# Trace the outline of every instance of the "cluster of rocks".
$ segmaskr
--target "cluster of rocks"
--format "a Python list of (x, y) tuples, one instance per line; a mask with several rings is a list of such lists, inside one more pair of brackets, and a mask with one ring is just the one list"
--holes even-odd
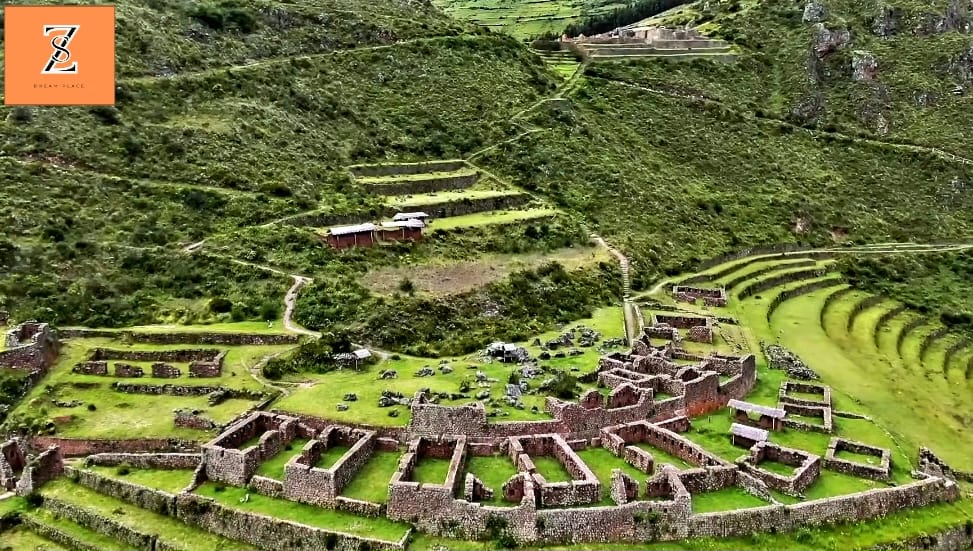
[(397, 370), (382, 370), (379, 375), (380, 379), (392, 379), (397, 378)]
[(789, 377), (802, 380), (816, 380), (820, 378), (818, 374), (811, 369), (796, 355), (781, 346), (773, 344), (768, 346), (761, 344), (771, 369), (780, 369), (785, 371)]
[(411, 400), (403, 394), (404, 393), (384, 389), (378, 401), (378, 406), (383, 408), (398, 405), (410, 406)]

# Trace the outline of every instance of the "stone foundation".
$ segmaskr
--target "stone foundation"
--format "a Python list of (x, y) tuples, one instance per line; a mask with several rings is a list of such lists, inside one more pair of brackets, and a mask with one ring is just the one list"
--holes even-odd
[[(792, 404), (800, 406), (832, 407), (831, 390), (829, 386), (816, 384), (790, 381), (783, 381), (778, 392), (778, 401), (783, 407), (783, 404)], [(812, 399), (800, 397), (790, 394), (798, 392), (808, 394), (820, 395), (820, 399)]]
[[(824, 467), (830, 470), (860, 477), (883, 481), (891, 480), (891, 454), (890, 450), (873, 446), (859, 442), (838, 438), (832, 438), (824, 459)], [(837, 458), (836, 454), (841, 451), (848, 451), (854, 453), (876, 457), (880, 460), (878, 465), (873, 465)]]
[(80, 374), (89, 375), (108, 376), (108, 361), (86, 361), (78, 364), (72, 368), (72, 372)]
[[(298, 436), (298, 422), (296, 418), (257, 411), (228, 427), (220, 436), (203, 446), (203, 460), (206, 467), (206, 475), (209, 480), (218, 481), (233, 485), (242, 486), (248, 482), (256, 470), (259, 463), (276, 455), (287, 444)], [(238, 447), (259, 436), (259, 440), (243, 449)]]
[[(377, 440), (375, 432), (343, 427), (329, 427), (316, 439), (312, 440), (306, 444), (301, 453), (285, 465), (283, 492), (285, 498), (294, 501), (329, 507), (336, 507), (339, 494), (370, 458), (374, 452)], [(329, 447), (338, 445), (349, 446), (349, 450), (344, 454), (331, 466), (324, 468), (317, 466), (321, 456)]]
[[(761, 481), (770, 488), (792, 496), (803, 496), (804, 491), (819, 477), (821, 464), (820, 457), (800, 450), (778, 446), (768, 442), (758, 442), (751, 449), (749, 454), (736, 461), (740, 468)], [(764, 461), (772, 461), (794, 467), (794, 472), (788, 476), (780, 474), (764, 469), (759, 465)]]
[(25, 496), (37, 490), (47, 482), (61, 475), (64, 468), (62, 456), (58, 447), (52, 447), (37, 456), (28, 456), (20, 478), (17, 481), (13, 492), (20, 496)]
[[(538, 506), (547, 507), (574, 506), (595, 503), (601, 501), (601, 483), (589, 468), (560, 435), (554, 434), (512, 437), (509, 442), (509, 455), (521, 472), (526, 472), (532, 477), (538, 497)], [(571, 476), (572, 480), (568, 482), (548, 482), (537, 470), (531, 457), (548, 456), (556, 458)]]
[(154, 378), (177, 378), (181, 377), (182, 373), (180, 369), (167, 363), (158, 362), (151, 364), (151, 376)]

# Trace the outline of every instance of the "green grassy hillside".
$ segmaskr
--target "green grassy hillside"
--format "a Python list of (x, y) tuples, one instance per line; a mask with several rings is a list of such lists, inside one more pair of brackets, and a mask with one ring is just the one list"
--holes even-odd
[[(0, 129), (1, 210), (7, 222), (0, 237), (0, 305), (19, 319), (38, 317), (59, 323), (120, 326), (135, 323), (241, 320), (277, 313), (291, 273), (315, 277), (296, 317), (315, 326), (335, 320), (317, 285), (343, 296), (365, 295), (393, 312), (416, 307), (408, 293), (377, 297), (363, 290), (361, 278), (375, 270), (471, 260), (494, 254), (544, 253), (579, 243), (596, 231), (632, 258), (636, 289), (663, 273), (677, 273), (703, 258), (760, 243), (959, 239), (971, 233), (970, 164), (926, 146), (964, 153), (960, 135), (968, 126), (965, 96), (951, 94), (963, 65), (946, 63), (966, 44), (963, 9), (892, 2), (889, 14), (898, 27), (874, 26), (879, 7), (835, 0), (823, 4), (827, 29), (851, 29), (850, 43), (815, 53), (815, 22), (803, 22), (804, 3), (720, 2), (693, 4), (659, 18), (662, 22), (699, 24), (704, 32), (732, 40), (740, 52), (737, 63), (641, 61), (585, 64), (586, 75), (564, 81), (518, 40), (458, 21), (425, 3), (322, 1), (300, 4), (245, 2), (210, 4), (120, 1), (118, 104), (110, 108), (3, 108)], [(410, 204), (407, 194), (393, 200), (370, 193), (344, 169), (352, 163), (465, 159), (475, 163), (491, 186), (530, 193), (529, 202), (508, 212), (444, 220), (423, 244), (335, 254), (317, 238), (340, 214), (352, 221), (373, 218), (388, 204)], [(863, 90), (881, 90), (889, 133), (882, 135), (862, 116)], [(878, 58), (878, 71), (865, 70), (871, 81), (854, 80), (851, 62), (861, 48)], [(446, 300), (441, 313), (463, 327), (463, 308)], [(427, 333), (379, 339), (405, 346), (420, 345)], [(909, 103), (915, 92), (936, 92), (937, 100), (921, 108)], [(522, 220), (526, 212), (547, 212), (558, 210), (556, 218)], [(213, 311), (213, 298), (228, 299), (236, 308)], [(355, 314), (341, 319), (360, 326), (367, 316)], [(206, 240), (196, 255), (181, 249)], [(811, 95), (825, 108), (806, 110)]]
[(969, 88), (973, 81), (968, 30), (973, 14), (964, 3), (945, 0), (918, 2), (907, 0), (814, 0), (808, 1), (724, 0), (696, 4), (663, 22), (701, 26), (703, 32), (735, 42), (740, 49), (739, 63), (728, 65), (703, 63), (671, 64), (648, 62), (605, 68), (606, 72), (632, 82), (712, 98), (751, 112), (824, 129), (874, 136), (885, 140), (935, 146), (957, 155), (970, 157), (971, 149), (963, 134), (973, 121)]

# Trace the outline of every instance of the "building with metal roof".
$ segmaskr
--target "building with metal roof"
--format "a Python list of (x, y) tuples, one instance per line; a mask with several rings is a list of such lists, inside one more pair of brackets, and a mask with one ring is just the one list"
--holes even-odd
[(414, 219), (423, 220), (429, 218), (429, 214), (424, 212), (418, 211), (416, 212), (407, 212), (397, 213), (393, 216), (393, 220), (395, 221), (410, 220)]

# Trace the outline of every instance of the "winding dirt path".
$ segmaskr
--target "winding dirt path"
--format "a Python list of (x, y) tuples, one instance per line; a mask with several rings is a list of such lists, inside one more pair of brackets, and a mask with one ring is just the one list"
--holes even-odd
[(292, 274), (293, 284), (286, 294), (284, 299), (285, 307), (283, 318), (283, 322), (285, 329), (291, 332), (312, 336), (318, 338), (321, 334), (302, 327), (294, 322), (292, 318), (296, 304), (296, 300), (300, 291), (303, 286), (312, 281), (309, 277)]

